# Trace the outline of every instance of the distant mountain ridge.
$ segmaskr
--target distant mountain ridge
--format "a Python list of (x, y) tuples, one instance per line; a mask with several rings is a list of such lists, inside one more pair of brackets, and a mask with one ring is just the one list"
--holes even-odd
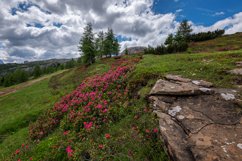
[(37, 65), (39, 65), (41, 67), (58, 66), (56, 65), (64, 64), (71, 60), (72, 59), (51, 59), (47, 60), (35, 61), (31, 62), (25, 61), (24, 63), (20, 64), (15, 63), (3, 64), (0, 63), (0, 76), (2, 76), (9, 72), (13, 72), (14, 71), (18, 68), (23, 69), (21, 70), (29, 71), (33, 70), (33, 68)]
[(0, 64), (4, 64), (5, 63), (1, 60), (0, 59)]

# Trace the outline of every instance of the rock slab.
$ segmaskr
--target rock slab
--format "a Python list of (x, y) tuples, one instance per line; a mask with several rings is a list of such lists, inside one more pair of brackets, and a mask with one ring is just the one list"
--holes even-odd
[[(166, 148), (171, 160), (178, 161), (225, 161), (229, 160), (238, 161), (242, 161), (242, 107), (235, 102), (237, 95), (229, 91), (207, 88), (213, 84), (205, 81), (198, 81), (207, 83), (203, 86), (199, 83), (193, 81), (179, 76), (174, 76), (170, 75), (164, 80), (158, 80), (153, 89), (151, 90), (149, 99), (151, 106), (158, 117), (161, 134), (163, 140)], [(212, 92), (206, 92), (208, 91), (214, 91)]]

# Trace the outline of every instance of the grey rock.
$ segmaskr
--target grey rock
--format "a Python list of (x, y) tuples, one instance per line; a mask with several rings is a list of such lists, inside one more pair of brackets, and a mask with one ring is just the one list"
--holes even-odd
[(166, 148), (171, 160), (182, 161), (225, 161), (230, 160), (237, 161), (241, 161), (242, 155), (242, 110), (236, 99), (236, 95), (237, 91), (229, 89), (213, 89), (201, 86), (195, 82), (196, 84), (189, 82), (182, 82), (178, 80), (170, 79), (171, 81), (159, 80), (152, 90), (150, 98), (149, 97), (151, 107), (153, 108), (158, 117), (161, 134), (163, 140)]
[(164, 113), (159, 113), (157, 114), (160, 119), (159, 121), (161, 134), (162, 137), (168, 153), (169, 153), (170, 160), (179, 161), (185, 161), (193, 161), (193, 155), (188, 151), (187, 150), (187, 140), (186, 142), (187, 137), (186, 134), (182, 128), (168, 115)]
[(230, 70), (229, 73), (231, 74), (238, 75), (242, 75), (242, 68), (235, 68), (237, 69)]
[(200, 91), (206, 94), (212, 94), (216, 92), (214, 90), (209, 88), (206, 88), (202, 87), (204, 88), (199, 88)]
[(209, 82), (202, 80), (196, 80), (192, 81), (193, 84), (204, 87), (208, 88), (213, 87), (213, 84), (210, 82)]
[(188, 82), (186, 83), (193, 81), (191, 79), (185, 78), (180, 77), (182, 76), (176, 75), (171, 75), (169, 74), (164, 77), (168, 80), (172, 80), (182, 82)]
[(236, 99), (234, 95), (229, 93), (221, 93), (221, 97), (225, 100), (227, 101), (231, 100), (235, 100)]
[(158, 80), (154, 87), (152, 89), (150, 93), (150, 95), (168, 95), (179, 96), (196, 95), (201, 94), (201, 91), (200, 91), (198, 86), (194, 85), (191, 83), (187, 83), (181, 82), (177, 83), (177, 82), (175, 83), (168, 81), (160, 79), (161, 80)]

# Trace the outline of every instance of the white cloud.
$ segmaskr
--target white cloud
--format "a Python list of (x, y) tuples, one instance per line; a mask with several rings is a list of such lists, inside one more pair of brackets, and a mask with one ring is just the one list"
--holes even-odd
[(180, 9), (176, 10), (176, 13), (179, 13), (183, 11), (183, 9)]
[(212, 15), (215, 16), (221, 16), (225, 14), (225, 13), (221, 11), (222, 12), (216, 12)]
[[(165, 39), (169, 33), (174, 33), (178, 24), (176, 21), (176, 14), (183, 10), (178, 10), (174, 13), (160, 14), (155, 14), (151, 9), (154, 3), (154, 0), (122, 0), (100, 0), (96, 1), (90, 0), (41, 0), (32, 0), (33, 5), (24, 12), (16, 11), (17, 15), (11, 15), (10, 8), (17, 7), (19, 2), (23, 2), (23, 0), (15, 0), (11, 1), (5, 0), (1, 0), (0, 3), (1, 8), (0, 13), (0, 42), (5, 45), (4, 49), (0, 49), (0, 59), (2, 59), (6, 62), (30, 60), (56, 58), (79, 57), (77, 46), (82, 35), (83, 29), (87, 22), (93, 23), (94, 31), (96, 32), (102, 29), (112, 27), (117, 35), (121, 35), (125, 37), (131, 38), (131, 41), (125, 41), (121, 43), (122, 49), (126, 46), (137, 46), (158, 45), (164, 42)], [(209, 27), (199, 26), (194, 25), (194, 31), (197, 32), (201, 31), (214, 30), (218, 28), (228, 28), (226, 33), (233, 33), (238, 31), (242, 31), (242, 13), (238, 13), (232, 17), (220, 21)], [(27, 23), (33, 26), (39, 24), (43, 25), (43, 28), (27, 27)], [(59, 23), (61, 24), (59, 28), (54, 26), (53, 23)]]
[(226, 29), (225, 32), (225, 34), (232, 34), (238, 32), (242, 32), (242, 12), (241, 12), (239, 13), (238, 13), (231, 17), (229, 17), (225, 19), (221, 20), (217, 22), (211, 26), (206, 27), (202, 26), (200, 26), (192, 25), (194, 26), (193, 29), (194, 27), (194, 32), (199, 32), (204, 31), (204, 32), (208, 31), (212, 31), (218, 29)]

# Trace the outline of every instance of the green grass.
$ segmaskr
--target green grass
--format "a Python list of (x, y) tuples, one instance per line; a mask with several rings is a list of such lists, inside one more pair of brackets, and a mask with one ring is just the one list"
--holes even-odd
[(236, 67), (234, 63), (242, 59), (242, 50), (237, 51), (221, 52), (211, 53), (189, 54), (183, 53), (185, 54), (174, 54), (158, 56), (156, 55), (144, 55), (144, 59), (137, 65), (135, 70), (130, 76), (131, 81), (131, 85), (139, 83), (145, 85), (149, 81), (153, 80), (157, 80), (157, 78), (161, 78), (167, 74), (177, 74), (186, 77), (194, 79), (203, 79), (212, 82), (215, 86), (220, 87), (234, 87), (234, 83), (237, 79), (241, 79), (241, 77), (233, 75), (227, 73), (227, 71), (232, 69)]
[[(103, 143), (116, 152), (116, 155), (108, 159), (113, 160), (130, 160), (130, 155), (133, 154), (136, 160), (142, 160), (148, 155), (150, 159), (157, 160), (167, 160), (165, 153), (159, 146), (159, 152), (153, 150), (148, 142), (142, 141), (142, 138), (133, 139), (133, 134), (132, 125), (149, 128), (157, 125), (153, 121), (153, 116), (148, 113), (144, 113), (143, 110), (147, 105), (144, 101), (145, 97), (158, 78), (162, 78), (166, 74), (177, 74), (194, 79), (203, 79), (214, 83), (216, 87), (226, 87), (233, 88), (235, 81), (241, 79), (241, 77), (228, 74), (225, 72), (235, 67), (235, 62), (242, 60), (242, 50), (207, 53), (191, 54), (185, 53), (181, 54), (161, 55), (144, 55), (142, 61), (138, 64), (133, 72), (129, 74), (129, 85), (134, 87), (135, 91), (142, 97), (138, 100), (133, 97), (130, 101), (131, 105), (128, 105), (130, 109), (126, 116), (119, 122), (113, 125), (108, 129), (104, 129), (103, 134), (94, 137), (96, 143)], [(97, 74), (101, 74), (109, 70), (111, 64), (116, 61), (113, 59), (105, 59), (96, 63), (89, 67), (80, 66), (56, 75), (48, 79), (36, 83), (28, 87), (21, 89), (15, 93), (10, 94), (6, 96), (0, 97), (0, 160), (4, 160), (9, 159), (11, 153), (21, 146), (22, 143), (28, 142), (28, 127), (29, 123), (36, 120), (41, 113), (52, 107), (54, 103), (60, 99), (60, 97), (72, 91), (85, 78)], [(50, 149), (62, 139), (62, 134), (58, 129), (37, 144), (33, 144), (28, 154), (36, 160), (45, 160), (52, 157), (52, 151)], [(93, 144), (89, 139), (80, 143), (80, 148), (92, 150), (92, 153), (98, 157), (104, 154), (96, 149), (97, 144)], [(113, 139), (106, 143), (103, 137), (104, 133), (110, 133)], [(134, 115), (140, 115), (139, 119), (134, 120)], [(62, 150), (58, 148), (57, 152)]]
[(26, 127), (27, 128), (23, 128), (19, 130), (15, 133), (14, 133), (11, 135), (10, 135), (4, 140), (3, 141), (0, 145), (0, 160), (7, 160), (7, 159), (16, 149), (20, 148), (22, 144), (26, 142), (28, 139), (28, 128)]
[(237, 34), (227, 35), (223, 36), (212, 40), (200, 42), (192, 43), (189, 45), (189, 49), (188, 50), (193, 53), (202, 52), (209, 52), (224, 51), (235, 50), (242, 49), (242, 33), (235, 33)]
[(22, 143), (26, 142), (28, 135), (28, 126), (30, 122), (35, 121), (42, 112), (49, 108), (53, 106), (53, 104), (57, 101), (60, 96), (56, 95), (52, 95), (48, 86), (48, 80), (44, 80), (33, 85), (16, 92), (0, 98), (0, 123), (1, 121), (0, 127), (1, 141), (0, 148), (1, 150), (0, 155), (1, 153), (0, 159), (10, 155), (14, 151), (21, 146)]
[[(95, 64), (87, 68), (83, 66), (71, 69), (62, 73), (57, 72), (54, 76), (33, 84), (33, 85), (20, 89), (16, 92), (0, 97), (0, 147), (8, 147), (6, 148), (1, 148), (0, 156), (0, 160), (2, 160), (12, 152), (16, 150), (28, 137), (28, 126), (30, 122), (34, 122), (41, 114), (48, 109), (53, 107), (54, 103), (58, 101), (62, 96), (70, 92), (77, 87), (85, 77), (95, 74), (100, 74), (108, 70), (110, 65), (113, 61), (113, 59), (109, 59), (107, 60), (99, 61)], [(20, 140), (16, 141), (17, 137)]]
[(42, 111), (52, 106), (57, 99), (56, 96), (51, 95), (50, 93), (50, 89), (48, 89), (48, 80), (44, 80), (22, 90), (17, 92), (0, 98), (0, 105), (1, 103), (0, 112), (0, 120), (1, 124), (0, 129), (0, 134), (3, 134), (9, 132), (13, 132), (20, 128), (24, 127), (28, 125), (30, 121), (34, 121)]
[[(95, 141), (86, 140), (79, 143), (79, 147), (84, 150), (87, 149), (91, 154), (97, 158), (101, 158), (103, 156), (107, 156), (106, 152), (111, 154), (107, 160), (132, 160), (132, 158), (136, 160), (148, 159), (155, 160), (167, 160), (166, 155), (163, 151), (161, 140), (155, 140), (155, 143), (148, 141), (141, 134), (134, 139), (134, 134), (138, 135), (132, 130), (132, 126), (143, 127), (142, 131), (146, 128), (152, 129), (157, 126), (156, 120), (154, 118), (150, 113), (144, 112), (144, 108), (146, 108), (146, 103), (142, 98), (141, 100), (131, 99), (130, 101), (132, 105), (128, 105), (129, 109), (125, 117), (121, 121), (111, 125), (108, 129), (102, 129), (103, 133), (96, 135), (95, 133), (90, 136)], [(45, 94), (49, 98), (57, 93), (53, 93), (53, 87), (56, 87), (55, 91), (59, 91), (57, 97), (67, 88), (72, 88), (72, 85), (80, 81), (85, 77), (96, 74), (100, 74), (106, 71), (110, 68), (110, 64), (115, 60), (111, 59), (112, 60), (105, 60), (104, 64), (100, 62), (86, 69), (85, 67), (85, 73), (82, 73), (84, 68), (76, 68), (64, 73), (58, 75), (51, 78), (51, 82), (43, 81), (21, 91), (22, 92), (27, 93), (33, 91), (39, 94), (38, 88), (42, 89)], [(60, 153), (59, 160), (65, 160), (66, 156), (65, 149), (53, 149), (53, 147), (59, 144), (63, 138), (62, 132), (58, 128), (52, 134), (42, 140), (37, 144), (33, 144), (29, 141), (31, 147), (29, 151), (26, 155), (26, 160), (30, 157), (34, 158), (34, 160), (54, 160), (59, 156), (55, 154)], [(10, 154), (20, 147), (22, 143), (28, 142), (28, 128), (19, 128), (16, 132), (6, 137), (0, 145), (0, 147), (7, 147), (7, 149), (2, 148), (0, 160), (9, 159)], [(101, 151), (97, 148), (100, 143), (105, 144), (105, 147), (111, 148), (104, 151)], [(112, 137), (108, 142), (104, 137), (104, 133), (110, 133)], [(134, 115), (140, 115), (139, 119), (134, 120)], [(29, 98), (30, 101), (36, 102), (35, 98)], [(53, 86), (52, 82), (56, 82), (59, 86)], [(154, 148), (154, 145), (159, 145), (158, 147)], [(33, 94), (33, 97), (39, 97)], [(23, 95), (20, 99), (24, 99)], [(27, 113), (23, 111), (23, 115)], [(16, 140), (19, 136), (20, 140)], [(62, 156), (63, 152), (65, 156)], [(8, 95), (12, 96), (13, 94)]]

